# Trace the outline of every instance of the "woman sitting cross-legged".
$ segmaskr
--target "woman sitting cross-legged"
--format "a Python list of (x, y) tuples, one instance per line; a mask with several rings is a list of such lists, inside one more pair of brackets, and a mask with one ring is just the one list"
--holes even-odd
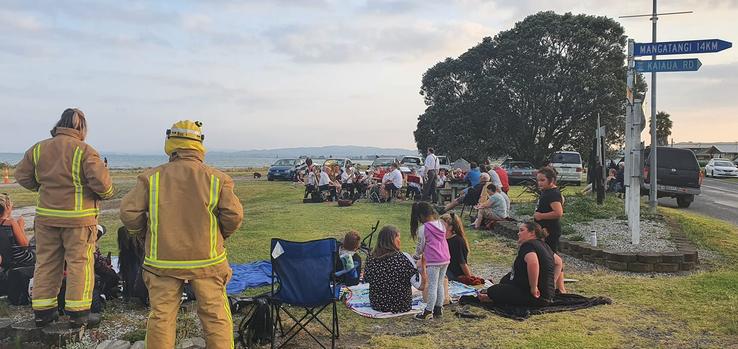
[(491, 286), (486, 293), (478, 295), (480, 302), (490, 302), (501, 305), (532, 306), (542, 306), (554, 298), (555, 290), (555, 285), (554, 281), (561, 271), (561, 265), (560, 257), (558, 262), (554, 259), (558, 258), (544, 241), (545, 233), (536, 222), (527, 222), (520, 225), (518, 235), (518, 242), (519, 248), (517, 256), (514, 262), (512, 272), (503, 277), (499, 284)]
[(389, 225), (383, 227), (379, 233), (377, 245), (372, 254), (367, 260), (365, 271), (365, 278), (369, 285), (369, 298), (371, 306), (374, 310), (384, 312), (401, 313), (410, 311), (412, 306), (412, 288), (410, 278), (416, 274), (417, 270), (407, 255), (401, 252), (400, 234), (397, 227)]
[(469, 248), (461, 218), (452, 212), (451, 213), (443, 214), (440, 218), (446, 227), (446, 237), (449, 249), (450, 257), (450, 263), (447, 270), (446, 275), (450, 281), (459, 281), (459, 278), (464, 276), (468, 278), (473, 276), (467, 262), (469, 250)]

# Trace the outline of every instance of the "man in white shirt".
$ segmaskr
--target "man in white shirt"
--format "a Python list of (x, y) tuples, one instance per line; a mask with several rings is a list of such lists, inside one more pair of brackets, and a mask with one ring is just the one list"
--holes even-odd
[(352, 199), (354, 198), (354, 194), (355, 186), (354, 184), (356, 176), (355, 171), (353, 167), (347, 167), (341, 175), (342, 188), (349, 192)]
[(329, 168), (328, 166), (324, 166), (320, 172), (319, 183), (318, 182), (320, 191), (330, 191), (330, 196), (329, 200), (332, 201), (337, 198), (336, 187), (332, 185), (330, 177), (328, 174)]
[(436, 179), (438, 171), (440, 168), (440, 163), (437, 157), (435, 156), (433, 148), (428, 148), (427, 152), (428, 154), (426, 158), (424, 163), (425, 171), (425, 176), (426, 178), (423, 190), (422, 200), (427, 201), (432, 199), (433, 202), (437, 201), (436, 184)]
[(391, 199), (391, 196), (402, 188), (403, 184), (403, 177), (401, 172), (396, 162), (391, 165), (392, 170), (384, 175), (382, 182), (383, 196), (388, 203)]
[(498, 174), (494, 169), (490, 168), (488, 172), (487, 172), (490, 176), (490, 182), (496, 186), (498, 188), (502, 188), (502, 183), (500, 178)]

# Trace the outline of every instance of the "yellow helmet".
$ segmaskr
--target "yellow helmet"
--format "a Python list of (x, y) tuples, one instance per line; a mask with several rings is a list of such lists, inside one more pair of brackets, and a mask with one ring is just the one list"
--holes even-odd
[(202, 124), (200, 121), (182, 120), (173, 124), (171, 128), (166, 131), (167, 138), (165, 142), (165, 150), (166, 154), (171, 156), (177, 149), (186, 150), (194, 150), (202, 152), (204, 154), (206, 150), (203, 144), (204, 136), (202, 132)]

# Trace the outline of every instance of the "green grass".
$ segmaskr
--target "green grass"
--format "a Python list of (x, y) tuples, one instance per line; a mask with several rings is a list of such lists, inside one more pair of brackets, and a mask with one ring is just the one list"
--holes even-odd
[[(362, 318), (341, 306), (339, 312), (342, 335), (338, 345), (347, 347), (402, 348), (449, 348), (472, 347), (538, 348), (709, 347), (722, 348), (738, 343), (738, 279), (738, 227), (679, 210), (662, 209), (658, 212), (665, 216), (674, 229), (681, 229), (699, 245), (723, 256), (714, 268), (676, 277), (643, 275), (639, 276), (626, 275), (604, 270), (589, 272), (570, 270), (566, 275), (581, 281), (569, 285), (570, 292), (610, 297), (614, 304), (580, 311), (540, 315), (523, 322), (512, 321), (490, 314), (483, 320), (463, 320), (455, 318), (448, 312), (442, 321), (421, 323), (409, 317), (384, 320)], [(230, 260), (234, 264), (269, 258), (269, 240), (274, 237), (296, 240), (310, 240), (329, 236), (339, 238), (347, 231), (353, 229), (365, 236), (377, 220), (400, 227), (404, 251), (411, 251), (414, 245), (408, 234), (410, 203), (372, 204), (359, 202), (349, 208), (339, 208), (334, 204), (301, 204), (303, 189), (290, 183), (237, 179), (235, 192), (241, 198), (245, 212), (244, 225), (226, 242)], [(478, 231), (469, 231), (471, 270), (509, 268), (516, 253), (515, 242), (501, 238), (488, 236)], [(610, 196), (602, 207), (595, 205), (590, 197), (569, 193), (567, 198), (565, 223), (570, 224), (596, 219), (622, 216), (622, 201)], [(119, 225), (116, 212), (102, 215), (101, 220), (112, 232), (101, 241), (101, 250), (116, 252), (115, 231)], [(127, 339), (141, 338), (141, 327), (138, 323), (125, 334)], [(125, 183), (133, 178), (116, 177), (116, 182)], [(0, 316), (9, 310), (0, 301)], [(188, 324), (197, 325), (193, 318), (181, 318)], [(307, 338), (298, 339), (302, 345), (311, 345)], [(185, 326), (178, 332), (189, 333), (190, 328)], [(106, 315), (106, 319), (116, 319), (115, 313)], [(531, 202), (530, 197), (517, 202)], [(236, 177), (248, 176), (240, 173)]]

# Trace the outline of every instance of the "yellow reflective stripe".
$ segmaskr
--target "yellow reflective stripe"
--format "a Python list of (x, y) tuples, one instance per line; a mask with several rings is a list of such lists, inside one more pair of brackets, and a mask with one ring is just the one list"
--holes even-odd
[(70, 310), (86, 310), (90, 308), (92, 303), (92, 299), (86, 299), (84, 300), (77, 300), (79, 301), (71, 300), (65, 300), (65, 309)]
[(94, 261), (93, 254), (93, 244), (89, 244), (86, 255), (87, 259), (84, 272), (85, 272), (85, 278), (84, 280), (85, 284), (82, 296), (83, 300), (92, 299), (92, 292), (94, 280), (93, 259)]
[(75, 188), (75, 210), (82, 210), (83, 204), (83, 188), (80, 176), (81, 160), (83, 152), (79, 147), (76, 147), (73, 158), (72, 165), (72, 177)]
[(158, 172), (149, 177), (150, 187), (149, 193), (150, 223), (150, 230), (151, 234), (150, 239), (150, 247), (149, 258), (155, 260), (157, 259), (158, 239), (158, 211), (159, 189), (159, 182), (160, 174)]
[(106, 198), (111, 197), (114, 191), (114, 187), (112, 184), (109, 189), (102, 193), (96, 193), (102, 198)]
[(32, 299), (32, 307), (33, 309), (44, 308), (56, 307), (58, 305), (56, 296), (55, 298), (41, 299)]
[(214, 259), (217, 255), (217, 241), (218, 227), (217, 218), (214, 212), (218, 204), (219, 200), (220, 183), (220, 179), (211, 174), (210, 188), (209, 203), (208, 208), (208, 212), (210, 220), (210, 257)]
[(40, 148), (41, 144), (39, 143), (34, 147), (33, 156), (34, 165), (37, 165), (40, 155)]
[(202, 268), (218, 264), (226, 260), (226, 254), (224, 251), (222, 254), (214, 258), (203, 260), (189, 260), (179, 261), (159, 260), (148, 258), (144, 258), (144, 265), (164, 269), (193, 269)]
[(86, 217), (95, 216), (99, 215), (101, 209), (95, 208), (80, 210), (65, 210), (49, 209), (40, 207), (36, 207), (36, 214), (40, 216), (56, 217), (63, 218), (79, 218)]
[(226, 291), (224, 287), (223, 295), (225, 312), (227, 316), (228, 320), (228, 322), (227, 322), (231, 327), (227, 334), (231, 334), (229, 336), (230, 348), (232, 349), (234, 348), (234, 344), (235, 342), (233, 338), (233, 327), (232, 329), (233, 323), (232, 316), (230, 307), (230, 303), (227, 296)]
[(40, 156), (40, 149), (41, 145), (39, 142), (34, 148), (33, 152), (34, 170), (34, 175), (37, 182), (38, 182), (38, 174), (37, 167)]

